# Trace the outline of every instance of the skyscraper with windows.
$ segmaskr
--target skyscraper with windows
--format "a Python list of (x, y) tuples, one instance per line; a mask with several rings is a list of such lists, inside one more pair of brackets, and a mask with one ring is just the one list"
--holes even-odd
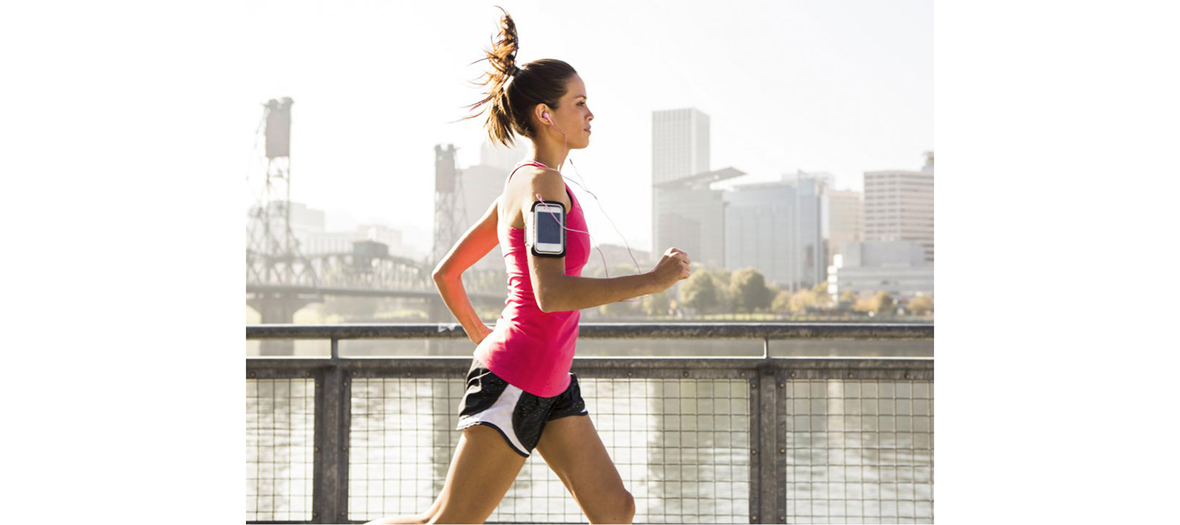
[(863, 193), (855, 190), (836, 190), (828, 188), (825, 193), (827, 206), (825, 208), (824, 220), (828, 225), (829, 239), (826, 265), (834, 264), (834, 256), (842, 253), (843, 245), (847, 243), (859, 242), (863, 240)]
[(654, 111), (652, 123), (652, 155), (653, 185), (669, 182), (710, 170), (710, 121), (709, 116), (694, 108), (668, 110)]
[[(711, 176), (697, 177), (710, 171), (709, 116), (695, 108), (655, 111), (652, 116), (652, 258), (659, 258), (668, 247), (677, 247), (688, 252), (693, 259), (705, 262), (710, 259), (719, 266), (723, 257), (720, 224), (722, 217), (720, 192), (709, 190), (707, 184), (712, 180), (721, 180)], [(709, 257), (703, 257), (702, 247), (710, 251)]]
[(739, 185), (724, 194), (724, 226), (725, 266), (732, 270), (751, 266), (764, 275), (768, 283), (773, 283), (791, 291), (813, 287), (827, 280), (826, 254), (828, 233), (824, 227), (826, 178), (800, 172), (795, 175), (783, 175), (780, 181)]
[(913, 241), (922, 245), (927, 263), (934, 264), (934, 152), (926, 152), (926, 165), (918, 171), (893, 170), (864, 172), (864, 241)]

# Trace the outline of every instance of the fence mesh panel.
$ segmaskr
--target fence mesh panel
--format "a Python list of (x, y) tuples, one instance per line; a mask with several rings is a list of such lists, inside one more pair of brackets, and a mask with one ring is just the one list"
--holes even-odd
[(246, 385), (246, 505), (248, 521), (276, 521), (281, 520), (306, 521), (312, 518), (315, 389), (314, 379), (248, 379)]
[(787, 469), (785, 494), (789, 523), (933, 523), (933, 385), (931, 381), (830, 380), (789, 381), (787, 391)]
[[(636, 499), (636, 522), (717, 523), (749, 522), (749, 384), (743, 380), (690, 379), (686, 380), (578, 378), (594, 424), (626, 487)], [(349, 520), (366, 520), (389, 515), (414, 515), (426, 510), (440, 491), (461, 433), (454, 430), (458, 406), (465, 384), (463, 379), (389, 378), (353, 378), (349, 465)], [(585, 517), (566, 488), (535, 450), (488, 522), (585, 522)]]

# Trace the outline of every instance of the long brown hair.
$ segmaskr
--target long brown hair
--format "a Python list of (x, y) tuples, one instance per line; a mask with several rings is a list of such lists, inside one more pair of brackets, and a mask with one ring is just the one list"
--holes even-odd
[[(473, 111), (490, 102), (489, 112), (485, 126), (492, 142), (499, 142), (509, 147), (514, 146), (514, 134), (519, 134), (530, 138), (535, 137), (535, 131), (528, 117), (537, 104), (543, 103), (555, 110), (559, 107), (559, 101), (567, 92), (568, 80), (577, 73), (567, 62), (554, 59), (541, 59), (532, 61), (517, 69), (515, 62), (519, 44), (515, 23), (509, 14), (501, 8), (503, 13), (498, 34), (493, 39), (492, 49), (484, 50), (486, 57), (471, 63), (487, 60), (491, 67), (474, 85), (488, 88), (484, 99), (466, 107)], [(478, 117), (484, 110), (480, 109), (476, 113), (460, 120)]]

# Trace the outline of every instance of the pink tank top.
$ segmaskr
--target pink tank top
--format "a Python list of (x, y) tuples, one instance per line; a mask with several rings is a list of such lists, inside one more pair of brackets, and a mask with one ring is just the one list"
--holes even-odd
[[(527, 259), (524, 230), (510, 227), (497, 228), (507, 270), (508, 294), (503, 311), (493, 330), (476, 348), (473, 355), (495, 374), (514, 386), (539, 397), (552, 397), (563, 393), (571, 383), (569, 373), (575, 350), (580, 318), (580, 310), (546, 313), (541, 311), (535, 300)], [(588, 234), (566, 230), (565, 275), (579, 276), (589, 257), (591, 247)], [(571, 201), (571, 207), (567, 214), (566, 226), (573, 230), (588, 231), (581, 205), (565, 185)], [(548, 167), (536, 162), (523, 162), (518, 164), (509, 178), (523, 165)]]

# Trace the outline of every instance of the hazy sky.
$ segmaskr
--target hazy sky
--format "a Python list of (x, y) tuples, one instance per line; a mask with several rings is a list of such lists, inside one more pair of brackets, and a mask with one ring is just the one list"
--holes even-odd
[[(520, 38), (519, 63), (555, 57), (569, 62), (586, 82), (595, 131), (589, 148), (571, 153), (580, 173), (632, 245), (647, 250), (650, 240), (651, 111), (694, 106), (711, 116), (711, 168), (731, 166), (751, 174), (747, 179), (767, 179), (798, 170), (834, 172), (839, 187), (860, 189), (863, 171), (920, 168), (923, 151), (934, 149), (933, 1), (845, 2), (816, 1), (744, 2), (657, 1), (573, 3), (505, 0), (499, 3), (515, 18)], [(328, 212), (328, 229), (339, 230), (364, 222), (379, 222), (404, 229), (407, 242), (424, 251), (429, 247), (433, 216), (433, 145), (456, 143), (461, 167), (477, 163), (484, 117), (448, 125), (465, 114), (462, 107), (482, 97), (468, 82), (480, 75), (485, 63), (473, 64), (496, 30), (499, 11), (489, 2), (244, 2), (240, 50), (225, 67), (227, 87), (238, 96), (238, 149), (223, 154), (237, 157), (241, 178), (262, 176), (261, 148), (254, 150), (254, 135), (264, 100), (286, 96), (294, 98), (292, 140), (292, 199)], [(621, 243), (588, 196), (584, 199), (588, 219), (599, 243)]]

